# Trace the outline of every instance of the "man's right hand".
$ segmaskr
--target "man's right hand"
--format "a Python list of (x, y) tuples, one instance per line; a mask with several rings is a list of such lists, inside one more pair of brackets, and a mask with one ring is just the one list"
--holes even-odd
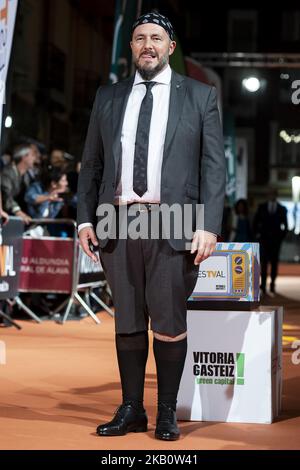
[(99, 261), (95, 254), (91, 251), (90, 246), (91, 243), (94, 247), (98, 247), (98, 241), (95, 233), (92, 227), (85, 227), (80, 230), (78, 235), (80, 243), (81, 246), (86, 255), (90, 257), (95, 263)]

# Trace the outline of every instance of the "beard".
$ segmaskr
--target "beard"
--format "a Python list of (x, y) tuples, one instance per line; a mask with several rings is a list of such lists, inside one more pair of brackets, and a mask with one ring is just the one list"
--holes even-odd
[(168, 51), (159, 61), (157, 65), (154, 68), (150, 68), (146, 66), (141, 66), (138, 61), (138, 59), (135, 59), (135, 64), (136, 68), (143, 79), (146, 81), (152, 80), (168, 63), (169, 59), (169, 56)]

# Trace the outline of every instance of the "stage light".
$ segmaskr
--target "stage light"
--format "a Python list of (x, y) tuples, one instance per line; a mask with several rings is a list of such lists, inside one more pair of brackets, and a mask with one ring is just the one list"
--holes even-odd
[(12, 127), (12, 118), (11, 116), (7, 116), (5, 120), (5, 128), (9, 128)]
[(252, 93), (256, 92), (260, 89), (261, 85), (260, 80), (256, 77), (253, 76), (243, 79), (242, 83), (245, 89), (250, 92)]
[(288, 134), (288, 132), (284, 130), (281, 130), (279, 134), (280, 138), (282, 139), (287, 143), (293, 143), (297, 144), (300, 143), (300, 134)]

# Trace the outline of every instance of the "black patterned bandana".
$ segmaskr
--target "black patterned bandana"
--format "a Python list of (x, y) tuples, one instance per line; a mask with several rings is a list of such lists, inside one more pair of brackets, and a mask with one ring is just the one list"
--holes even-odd
[(143, 24), (150, 23), (156, 24), (164, 28), (165, 30), (168, 34), (171, 40), (174, 40), (174, 31), (172, 26), (168, 18), (162, 15), (157, 13), (152, 12), (140, 16), (134, 23), (132, 27), (132, 33), (136, 27)]

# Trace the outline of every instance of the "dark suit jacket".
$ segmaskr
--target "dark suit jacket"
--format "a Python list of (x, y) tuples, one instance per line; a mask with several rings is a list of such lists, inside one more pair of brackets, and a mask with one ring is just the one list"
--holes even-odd
[(269, 244), (274, 243), (276, 244), (281, 242), (286, 234), (287, 230), (287, 211), (285, 207), (277, 202), (277, 206), (276, 211), (272, 214), (269, 213), (268, 206), (268, 202), (260, 204), (255, 215), (253, 223), (254, 228), (254, 232), (258, 241), (267, 241)]
[[(204, 229), (220, 235), (225, 191), (225, 179), (226, 171), (223, 138), (217, 106), (216, 89), (172, 71), (169, 112), (163, 156), (161, 180), (161, 202), (170, 205), (176, 203), (194, 205), (204, 203)], [(133, 77), (117, 84), (100, 87), (97, 92), (92, 111), (83, 156), (78, 185), (78, 212), (77, 221), (78, 225), (85, 222), (97, 223), (96, 211), (98, 204), (113, 203), (117, 180), (118, 165), (121, 157), (121, 131), (127, 101), (134, 81)], [(169, 242), (176, 251), (185, 249), (186, 238), (179, 239), (170, 238)], [(104, 247), (108, 239), (100, 240), (100, 246)], [(195, 228), (195, 220), (193, 220), (193, 231)]]

